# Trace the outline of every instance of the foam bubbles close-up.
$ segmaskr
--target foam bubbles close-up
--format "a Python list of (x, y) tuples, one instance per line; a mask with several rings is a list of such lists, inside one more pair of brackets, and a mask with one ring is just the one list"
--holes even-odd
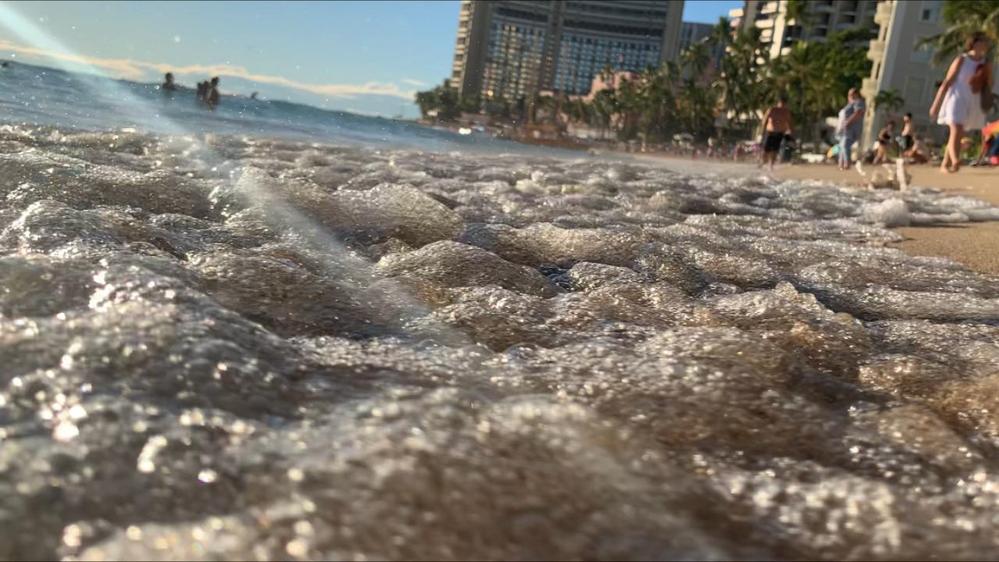
[(870, 191), (599, 159), (367, 148), (216, 135), (203, 142), (179, 135), (73, 131), (4, 125), (0, 135), (0, 559), (368, 559), (991, 558), (999, 546), (999, 281), (944, 259), (908, 255), (890, 245), (903, 237), (886, 226), (998, 220), (999, 208), (932, 190)]

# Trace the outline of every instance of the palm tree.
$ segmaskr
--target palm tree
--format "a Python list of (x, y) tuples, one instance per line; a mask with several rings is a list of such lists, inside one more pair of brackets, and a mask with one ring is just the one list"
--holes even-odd
[(844, 103), (847, 90), (858, 85), (869, 74), (870, 64), (863, 47), (855, 47), (857, 39), (865, 37), (861, 32), (845, 31), (830, 35), (825, 42), (797, 42), (791, 47), (790, 52), (771, 62), (767, 67), (766, 81), (775, 88), (768, 97), (772, 100), (779, 91), (788, 94), (790, 109), (798, 132), (805, 141), (814, 138), (815, 126), (821, 123), (824, 117), (833, 114)]
[(897, 111), (903, 107), (905, 103), (904, 99), (896, 90), (892, 89), (880, 91), (873, 100), (875, 109), (883, 109), (889, 112)]
[(684, 74), (689, 77), (696, 78), (700, 78), (711, 63), (711, 55), (709, 45), (705, 42), (697, 42), (692, 44), (680, 54), (680, 63), (684, 69)]
[(973, 32), (984, 32), (989, 38), (994, 50), (999, 41), (999, 0), (946, 0), (943, 5), (942, 20), (948, 26), (942, 33), (927, 38), (920, 42), (920, 46), (929, 46), (934, 49), (933, 60), (934, 64), (945, 64), (964, 50), (964, 43)]
[(533, 110), (532, 121), (537, 121), (537, 113), (540, 112), (546, 116), (540, 121), (545, 122), (557, 122), (556, 109), (558, 105), (557, 99), (553, 96), (546, 96), (548, 95), (536, 97), (533, 104)]
[(713, 47), (717, 47), (723, 50), (729, 46), (733, 39), (733, 32), (730, 20), (725, 17), (720, 17), (718, 21), (712, 28), (707, 38), (709, 44)]
[(598, 92), (594, 97), (592, 104), (592, 116), (596, 126), (605, 134), (610, 127), (613, 116), (617, 114), (619, 105), (616, 96), (615, 90), (611, 89), (605, 89)]
[(415, 100), (424, 118), (433, 113), (438, 120), (451, 120), (457, 117), (461, 111), (461, 102), (457, 90), (451, 86), (450, 80), (445, 79), (442, 84), (435, 87), (433, 89), (416, 93)]
[(802, 29), (807, 29), (811, 28), (814, 19), (814, 15), (810, 10), (808, 6), (809, 2), (805, 0), (786, 0), (785, 17), (788, 21), (792, 21), (796, 26)]
[(440, 103), (436, 89), (417, 92), (415, 96), (415, 101), (419, 108), (423, 118), (427, 118), (430, 112), (437, 109)]
[(722, 58), (718, 77), (714, 84), (720, 98), (720, 109), (730, 117), (737, 127), (751, 127), (760, 118), (759, 112), (765, 103), (762, 93), (762, 71), (768, 61), (768, 54), (760, 41), (760, 29), (752, 28), (737, 34), (728, 41), (726, 56)]

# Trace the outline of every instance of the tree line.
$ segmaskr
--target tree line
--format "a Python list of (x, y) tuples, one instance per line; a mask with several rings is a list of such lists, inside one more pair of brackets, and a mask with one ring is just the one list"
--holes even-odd
[[(447, 121), (456, 119), (462, 111), (484, 112), (496, 118), (520, 124), (530, 122), (573, 123), (599, 129), (620, 140), (639, 139), (650, 142), (667, 142), (679, 133), (691, 134), (697, 141), (713, 137), (731, 140), (750, 138), (757, 132), (763, 112), (783, 93), (787, 93), (798, 136), (807, 141), (818, 139), (827, 116), (835, 115), (844, 104), (847, 89), (860, 86), (864, 78), (870, 75), (871, 61), (867, 59), (868, 41), (874, 37), (870, 28), (855, 28), (830, 34), (824, 41), (795, 41), (785, 53), (771, 58), (769, 46), (762, 44), (759, 29), (753, 28), (733, 32), (728, 19), (722, 17), (708, 36), (684, 50), (676, 60), (665, 61), (597, 93), (589, 100), (561, 95), (536, 97), (530, 100), (463, 98), (448, 83), (415, 95), (423, 117)], [(983, 30), (990, 35), (994, 46), (999, 40), (999, 0), (949, 0), (943, 4), (944, 32), (923, 42), (934, 49), (934, 60), (944, 61), (961, 50), (959, 46), (971, 31)], [(799, 29), (813, 26), (805, 1), (790, 0), (787, 15)], [(880, 92), (868, 102), (894, 112), (904, 106), (903, 98), (894, 90)], [(609, 67), (603, 71), (605, 82), (612, 76)], [(712, 53), (724, 52), (724, 56), (712, 61)]]

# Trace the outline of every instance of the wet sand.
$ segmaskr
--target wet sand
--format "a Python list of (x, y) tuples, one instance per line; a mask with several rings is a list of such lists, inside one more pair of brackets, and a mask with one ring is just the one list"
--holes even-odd
[[(950, 258), (976, 271), (999, 276), (999, 222), (977, 222), (961, 224), (897, 228), (908, 239), (893, 245), (913, 255), (933, 256)], [(816, 180), (863, 188), (867, 184), (855, 170), (841, 171), (832, 165), (816, 164), (803, 164), (779, 167), (773, 173), (757, 168), (755, 164), (693, 159), (649, 154), (630, 154), (634, 159), (646, 163), (662, 165), (687, 173), (751, 174), (772, 175), (781, 179)], [(968, 196), (999, 205), (999, 168), (977, 168), (965, 167), (956, 174), (943, 174), (936, 166), (923, 165), (908, 167), (912, 177), (910, 186), (932, 188)]]
[[(897, 230), (908, 238), (894, 246), (914, 255), (936, 256), (950, 258), (974, 270), (999, 276), (999, 222), (980, 222), (957, 225), (943, 225), (923, 227), (904, 227)], [(912, 186), (933, 188), (977, 198), (999, 206), (999, 169), (979, 168), (964, 168), (956, 174), (942, 174), (934, 166), (915, 166), (909, 168), (912, 175)], [(777, 169), (773, 175), (785, 179), (809, 179), (834, 182), (849, 185), (862, 185), (861, 179), (855, 171), (841, 171), (830, 165), (797, 165)]]

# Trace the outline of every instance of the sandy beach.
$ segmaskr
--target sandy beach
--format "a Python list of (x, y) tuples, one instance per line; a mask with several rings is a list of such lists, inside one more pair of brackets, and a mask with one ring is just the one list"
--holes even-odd
[[(911, 254), (918, 255), (948, 257), (974, 270), (999, 276), (999, 222), (980, 222), (957, 225), (943, 225), (923, 227), (905, 227), (897, 229), (908, 238), (896, 246)], [(974, 168), (966, 167), (956, 174), (942, 174), (935, 166), (910, 166), (913, 186), (933, 188), (977, 198), (999, 206), (999, 170), (986, 168)], [(859, 176), (854, 170), (842, 171), (830, 165), (796, 165), (779, 168), (774, 173), (777, 177), (787, 179), (809, 179), (833, 182), (846, 185), (862, 185)]]
[[(992, 275), (999, 275), (999, 222), (976, 222), (961, 224), (944, 224), (932, 226), (904, 227), (896, 229), (908, 239), (894, 245), (913, 255), (933, 256), (950, 258), (976, 271)], [(867, 185), (855, 170), (841, 171), (832, 165), (818, 164), (801, 164), (789, 166), (780, 166), (773, 172), (759, 169), (755, 164), (710, 160), (697, 160), (662, 155), (630, 154), (634, 158), (645, 163), (664, 165), (686, 173), (702, 173), (706, 172), (743, 175), (772, 175), (781, 179), (814, 180), (830, 182), (842, 185), (861, 187)], [(942, 174), (936, 166), (923, 165), (908, 167), (912, 177), (911, 186), (935, 189), (976, 198), (999, 206), (999, 169), (965, 167), (956, 174)]]

